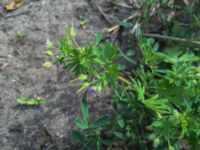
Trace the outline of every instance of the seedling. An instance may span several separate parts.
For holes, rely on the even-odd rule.
[[[90,23],[89,19],[85,17],[83,17],[80,22],[80,24],[83,29],[87,28],[88,24]]]
[[[48,69],[52,67],[53,63],[49,61],[48,61],[43,64],[42,65],[43,67]]]
[[[46,41],[46,48],[50,49],[53,48],[53,44],[48,38]]]
[[[52,56],[54,55],[52,51],[51,50],[48,50],[44,51],[44,55],[45,53],[46,55],[51,57]]]
[[[25,36],[25,32],[23,31],[17,31],[17,37],[20,38],[24,38]]]
[[[17,103],[20,105],[32,106],[36,106],[44,102],[44,99],[42,97],[30,98],[28,99],[22,96],[17,99]]]

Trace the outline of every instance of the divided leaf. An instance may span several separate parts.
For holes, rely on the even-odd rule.
[[[103,116],[99,118],[93,122],[90,126],[90,128],[97,128],[101,127],[106,124],[109,120],[109,117],[107,116]]]
[[[80,128],[81,129],[87,129],[88,128],[88,124],[82,120],[81,119],[77,119],[75,122],[76,126]]]

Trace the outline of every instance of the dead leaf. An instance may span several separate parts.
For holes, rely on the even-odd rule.
[[[22,0],[14,0],[4,5],[5,10],[8,11],[12,11],[20,7],[24,4],[24,1]]]

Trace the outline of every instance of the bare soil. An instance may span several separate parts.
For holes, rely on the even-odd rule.
[[[24,5],[16,10],[11,12],[7,12],[3,9],[3,5],[10,0],[0,0],[0,150],[52,150],[77,149],[70,134],[74,126],[73,122],[80,114],[79,104],[81,95],[75,94],[80,85],[79,83],[71,85],[70,80],[75,79],[72,73],[64,71],[60,66],[56,65],[49,69],[42,68],[42,64],[50,59],[42,53],[46,50],[45,45],[47,38],[56,43],[57,38],[64,35],[66,27],[73,24],[77,30],[77,38],[79,43],[83,43],[97,32],[101,31],[105,27],[109,24],[102,18],[101,14],[84,0],[26,0]],[[109,91],[101,96],[98,101],[93,102],[91,109],[96,115],[110,111],[110,102]],[[19,106],[16,101],[20,96],[31,97],[40,96],[45,98],[45,103],[38,106],[29,107],[27,106]],[[120,10],[114,9],[104,1],[99,2],[113,22],[118,22],[120,17],[125,19],[125,13],[123,9]],[[80,27],[80,17],[86,17],[90,21],[86,29]],[[25,37],[21,38],[16,35],[18,31],[25,32]],[[52,51],[56,52],[56,48]],[[105,100],[100,101],[101,98]]]

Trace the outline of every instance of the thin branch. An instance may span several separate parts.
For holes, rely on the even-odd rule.
[[[156,34],[146,33],[141,34],[146,37],[150,37],[159,39],[164,40],[176,42],[184,44],[195,45],[200,46],[200,41],[196,41],[194,40],[181,38],[169,36],[162,35]]]
[[[122,22],[126,22],[131,20],[137,17],[139,14],[137,11],[136,13],[123,20]],[[119,29],[120,27],[120,25],[116,25],[106,30],[107,33],[110,33]]]
[[[125,55],[122,50],[119,49],[119,51],[121,55],[125,60],[134,65],[137,63],[130,58]]]
[[[109,25],[110,25],[114,24],[112,23],[107,15],[99,5],[92,1],[91,1],[93,5],[100,13],[104,18]]]
[[[133,6],[127,5],[124,3],[119,3],[112,1],[111,2],[111,3],[117,6],[129,9],[133,9]]]

